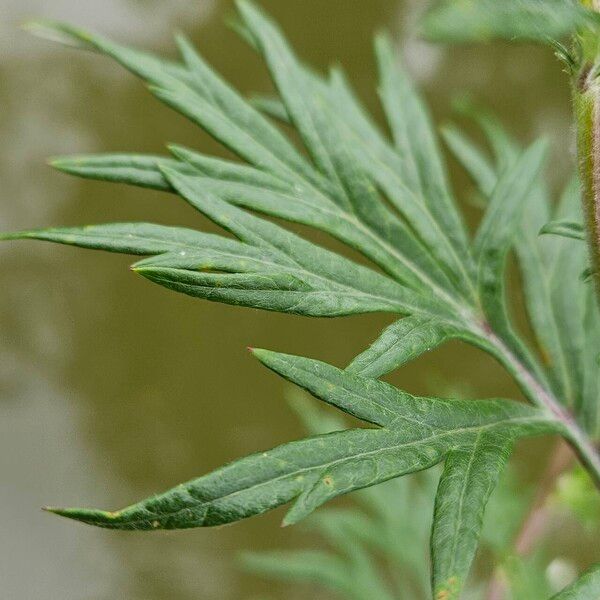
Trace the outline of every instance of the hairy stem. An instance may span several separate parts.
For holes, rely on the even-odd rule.
[[[583,30],[580,35],[581,64],[578,72],[574,74],[572,90],[577,136],[578,162],[588,246],[596,291],[600,301],[600,86],[598,77],[600,64],[600,49],[597,32]],[[600,0],[583,0],[582,3],[590,9],[600,11]]]
[[[596,82],[596,77],[591,75],[592,67],[588,66],[579,76],[573,96],[577,127],[578,159],[585,222],[589,252],[593,271],[593,278],[597,293],[600,299],[600,87]]]

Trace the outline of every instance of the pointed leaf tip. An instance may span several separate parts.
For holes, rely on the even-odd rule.
[[[91,50],[95,49],[92,37],[85,31],[64,23],[48,20],[38,19],[40,20],[31,20],[22,24],[21,28],[34,36],[51,41],[60,43],[67,46]]]
[[[183,55],[185,60],[185,53],[196,52],[194,45],[189,37],[185,33],[180,30],[176,30],[174,35],[174,39],[177,46],[179,50]]]
[[[168,143],[167,142],[166,147],[169,152],[179,158],[178,153],[179,153],[185,150],[185,148],[184,147],[177,143]]]
[[[148,266],[144,264],[135,263],[130,266],[130,270],[135,273],[146,277],[148,273],[155,271],[159,268],[156,267]]]
[[[103,522],[112,520],[116,517],[118,513],[115,513],[93,509],[72,508],[50,507],[43,507],[44,511],[66,518],[90,524],[100,524]]]
[[[73,155],[67,156],[57,156],[46,158],[46,164],[51,167],[60,171],[71,173],[75,170],[84,166],[85,156]]]
[[[250,0],[235,0],[236,7],[238,11],[241,15],[244,20],[260,17],[263,21],[269,18],[264,14],[264,12],[260,6]]]
[[[286,528],[296,524],[293,520],[289,519],[287,514],[281,522],[280,527],[282,528]]]
[[[58,169],[61,162],[61,158],[59,157],[49,157],[45,160],[47,165]]]
[[[61,507],[46,506],[42,507],[43,511],[59,516],[72,519],[76,519],[75,515],[81,513],[82,509],[67,508]]]
[[[248,346],[248,349],[252,354],[255,357],[262,363],[268,366],[267,362],[268,362],[269,357],[276,353],[271,351],[259,348],[256,348]]]
[[[59,507],[47,506],[43,506],[42,509],[45,512],[51,513],[59,516],[63,516],[68,517],[69,510],[73,510],[71,509],[63,508]]]
[[[34,35],[38,36],[42,33],[42,37],[46,37],[43,34],[46,31],[55,29],[56,25],[50,21],[46,21],[39,19],[32,19],[21,23],[20,28],[25,31]]]
[[[130,268],[131,271],[142,276],[150,279],[152,275],[163,270],[168,270],[168,269],[145,264],[145,261],[140,261],[131,265]]]
[[[180,171],[176,168],[169,164],[165,162],[159,161],[156,166],[169,185],[174,189],[177,189],[177,183],[182,181],[186,177],[193,177],[193,175],[185,175]],[[176,158],[181,159],[177,154],[175,154]]]

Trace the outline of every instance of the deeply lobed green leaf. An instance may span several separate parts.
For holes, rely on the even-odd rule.
[[[404,102],[415,114],[420,126],[409,134],[428,142],[429,149],[420,149],[415,141],[413,150],[419,160],[430,155],[422,170],[439,172],[437,187],[424,195],[396,175],[395,169],[403,160],[387,143],[358,104],[347,83],[339,72],[334,72],[330,84],[313,75],[298,62],[275,27],[248,3],[241,3],[241,9],[255,41],[259,42],[285,102],[293,107],[287,107],[313,156],[319,173],[308,164],[274,126],[208,67],[184,38],[177,39],[186,65],[163,64],[160,60],[67,26],[46,24],[45,31],[55,27],[63,38],[107,54],[149,82],[160,98],[195,121],[239,155],[258,167],[259,171],[244,166],[232,179],[232,167],[220,172],[205,173],[206,158],[173,148],[176,154],[204,174],[219,181],[203,181],[204,185],[218,185],[219,196],[269,214],[305,223],[323,229],[364,253],[393,276],[413,288],[432,289],[447,302],[472,287],[465,261],[470,261],[463,232],[458,253],[448,244],[454,235],[453,228],[462,228],[454,208],[454,222],[448,227],[446,211],[439,207],[451,208],[451,201],[438,159],[428,150],[436,150],[433,135],[422,105],[403,77]],[[153,157],[114,156],[60,159],[54,163],[61,169],[91,177],[134,183],[159,189],[168,189]],[[419,234],[419,238],[375,196],[369,177],[381,185]],[[357,137],[375,150],[376,160],[363,161],[364,153],[355,154],[363,145],[356,143]],[[273,195],[270,182],[265,185],[264,170],[277,178],[276,188],[279,193],[288,186],[285,195]],[[300,79],[316,93],[299,96],[292,91]],[[340,119],[336,125],[327,110],[336,117],[340,106],[349,118]],[[366,163],[366,172],[361,174],[360,162]],[[283,196],[295,196],[293,203]]]
[[[323,78],[298,60],[276,25],[249,1],[238,1],[245,34],[265,60],[280,97],[265,108],[296,129],[309,157],[304,156],[264,114],[213,71],[184,37],[177,39],[183,63],[165,61],[65,25],[46,24],[36,29],[65,42],[109,55],[147,82],[155,96],[195,122],[245,162],[221,160],[175,145],[169,147],[174,158],[128,154],[63,157],[51,163],[64,172],[176,193],[237,239],[145,223],[103,225],[8,234],[5,239],[31,238],[147,256],[132,267],[151,281],[198,298],[310,316],[333,316],[379,311],[409,315],[387,328],[378,340],[343,371],[317,361],[264,351],[254,351],[264,364],[326,402],[376,427],[318,435],[238,460],[203,477],[117,512],[77,509],[53,509],[56,513],[99,526],[117,529],[170,529],[228,524],[295,500],[284,522],[293,524],[333,497],[446,462],[436,501],[432,539],[433,591],[451,598],[459,596],[477,547],[485,505],[517,437],[563,431],[546,412],[502,399],[472,402],[413,397],[374,379],[454,337],[488,349],[493,337],[544,386],[549,384],[580,412],[588,430],[600,426],[599,411],[588,401],[600,390],[593,342],[584,335],[582,321],[596,334],[589,298],[579,290],[570,314],[567,287],[557,283],[562,274],[573,270],[582,257],[555,251],[546,254],[537,244],[537,233],[550,216],[540,174],[545,148],[541,142],[522,152],[490,118],[476,114],[494,149],[493,162],[455,128],[446,128],[445,140],[468,168],[488,206],[472,245],[454,201],[428,111],[395,56],[391,40],[381,35],[376,42],[381,98],[394,142],[390,143],[365,111],[339,69]],[[504,296],[504,262],[511,246],[516,246],[526,280],[527,301],[536,332],[552,364],[548,374],[512,329]],[[536,37],[531,18],[541,5],[534,0],[513,0],[508,3],[444,3],[428,20],[440,33],[440,19],[462,17],[462,36],[472,36],[491,14],[523,9],[519,36]],[[359,265],[253,213],[314,227],[355,248],[385,273]],[[317,558],[306,557],[306,574],[339,586],[345,566]],[[551,1],[549,15],[564,15],[560,31],[573,27],[569,19],[588,19],[586,11],[566,9],[568,2]],[[497,35],[507,34],[496,14]],[[535,26],[546,31],[548,24],[539,19]],[[470,9],[468,17],[452,11]]]
[[[253,554],[247,554],[242,557],[242,565],[252,573],[271,578],[275,578],[289,581],[316,584],[327,588],[351,600],[363,600],[368,597],[374,600],[393,600],[393,596],[384,588],[384,584],[374,570],[370,574],[365,573],[366,564],[362,564],[359,572],[355,563],[348,564],[343,559],[322,551],[306,550]]]
[[[500,400],[476,402],[413,397],[379,381],[350,374],[319,361],[255,349],[254,354],[267,366],[327,402],[354,416],[384,426],[377,429],[350,429],[290,443],[234,462],[205,476],[181,485],[165,493],[116,512],[81,509],[50,509],[58,514],[93,525],[114,529],[173,529],[219,525],[261,513],[295,499],[284,520],[284,524],[296,523],[327,501],[339,495],[433,466],[453,451],[473,445],[483,435],[498,435],[510,438],[556,431],[556,423],[539,410],[522,404]]]
[[[579,182],[574,178],[566,187],[557,209],[552,208],[549,193],[540,180],[531,199],[525,206],[520,232],[515,242],[524,283],[525,298],[529,316],[548,366],[549,377],[554,383],[558,398],[564,403],[574,407],[580,421],[587,431],[596,439],[600,434],[597,397],[599,368],[597,360],[600,335],[598,328],[597,309],[592,287],[577,276],[587,267],[588,261],[585,247],[561,236],[538,236],[538,232],[550,223],[568,223],[572,229],[581,217]],[[500,127],[487,116],[484,125],[490,141],[496,148],[497,172],[510,167],[519,154],[515,144]],[[570,277],[570,285],[565,285],[565,276]],[[473,147],[473,152],[480,152],[477,148]]]

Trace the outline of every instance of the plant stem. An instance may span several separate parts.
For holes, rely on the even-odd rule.
[[[488,326],[483,325],[479,333],[486,343],[483,347],[499,361],[514,378],[529,401],[533,404],[547,411],[561,426],[565,438],[571,446],[590,475],[596,486],[600,490],[600,455],[591,440],[564,406],[557,399],[552,392],[544,387],[521,362],[499,336],[494,333]]]
[[[600,297],[600,88],[593,77],[591,81],[589,65],[586,72],[582,72],[574,85],[573,100],[577,126],[578,160],[584,213],[589,253],[592,265],[594,282],[599,299]]]
[[[583,30],[578,37],[581,53],[581,62],[578,72],[574,74],[572,88],[573,104],[577,133],[578,162],[588,246],[596,292],[600,302],[600,87],[598,76],[600,46],[596,30]],[[582,4],[592,10],[600,11],[600,0],[583,0]]]

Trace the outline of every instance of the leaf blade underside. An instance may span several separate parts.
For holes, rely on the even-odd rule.
[[[414,315],[402,319],[389,326],[369,348],[354,358],[347,368],[349,372],[376,378],[395,370],[401,366],[426,352],[430,351],[453,338],[460,337],[460,330],[455,326],[442,320],[426,316]]]
[[[131,530],[174,529],[222,525],[265,512],[295,499],[284,520],[285,525],[296,523],[327,501],[345,493],[430,467],[440,462],[449,452],[473,444],[481,435],[505,432],[516,436],[535,435],[557,431],[557,425],[539,410],[522,404],[500,400],[475,402],[414,397],[376,380],[353,375],[319,361],[262,350],[254,350],[255,356],[271,369],[345,412],[386,426],[375,429],[350,429],[304,439],[238,460],[207,475],[117,512],[77,509],[49,509],[60,515],[105,528]]]
[[[451,452],[446,459],[436,496],[431,542],[432,564],[432,589],[434,598],[443,598],[449,600],[457,600],[460,596],[477,549],[483,523],[483,517],[487,502],[510,456],[514,441],[509,432],[496,432],[489,434],[483,434],[476,439],[472,446]]]

